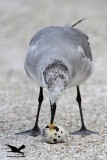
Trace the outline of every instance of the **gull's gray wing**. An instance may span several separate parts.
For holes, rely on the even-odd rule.
[[[88,38],[84,33],[77,29],[72,27],[56,27],[53,26],[46,28],[36,33],[33,37],[30,42],[30,44],[26,58],[25,63],[25,69],[28,75],[33,79],[38,81],[38,83],[40,82],[41,87],[42,85],[42,73],[43,71],[53,60],[58,59],[64,62],[68,67],[70,71],[68,72],[71,73],[71,67],[76,75],[77,68],[80,66],[85,67],[82,65],[86,65],[88,68],[88,60],[90,64],[92,60],[92,58],[91,49],[88,40]],[[81,62],[85,60],[85,62]]]
[[[46,40],[50,38],[49,43],[51,43],[50,39],[51,40],[52,39],[57,42],[57,41],[57,39],[60,39],[60,41],[58,41],[60,43],[62,43],[64,40],[64,38],[66,42],[65,36],[66,38],[66,34],[69,34],[68,39],[70,41],[77,45],[82,47],[84,50],[85,56],[89,58],[91,60],[93,60],[92,56],[91,51],[90,45],[88,41],[89,40],[88,36],[81,31],[75,28],[71,27],[58,27],[50,26],[52,27],[48,27],[36,33],[31,40],[30,43],[31,46],[36,44],[36,42],[40,40],[44,36]],[[52,33],[55,32],[55,34]],[[62,34],[60,33],[61,31],[62,33]],[[53,36],[55,37],[52,37]],[[52,42],[53,44],[53,41]],[[63,47],[63,44],[62,45]]]
[[[79,44],[80,42],[80,46],[82,46],[84,50],[86,56],[92,61],[93,60],[91,51],[90,44],[88,40],[89,40],[89,37],[81,31],[75,28],[70,27],[72,28],[71,29],[75,34],[75,39],[79,40],[78,41]]]

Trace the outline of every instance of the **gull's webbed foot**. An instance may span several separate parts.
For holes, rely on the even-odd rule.
[[[72,135],[86,135],[84,136],[94,134],[99,134],[97,132],[91,131],[86,129],[86,127],[80,127],[82,128],[78,131],[71,132]]]
[[[34,127],[33,129],[20,132],[21,133],[16,133],[16,135],[25,135],[26,134],[30,136],[35,136],[33,137],[40,135],[41,132],[39,127]]]

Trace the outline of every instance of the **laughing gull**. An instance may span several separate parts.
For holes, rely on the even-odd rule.
[[[62,94],[65,89],[70,88],[75,86],[77,89],[77,95],[76,100],[77,100],[80,112],[81,122],[82,125],[79,131],[73,132],[76,134],[91,134],[92,132],[88,130],[85,126],[83,116],[81,105],[81,96],[79,87],[81,83],[82,83],[92,74],[93,70],[93,60],[90,45],[88,41],[88,37],[82,32],[74,27],[77,23],[70,27],[66,26],[62,27],[58,26],[54,26],[48,27],[36,33],[31,40],[27,55],[25,61],[25,69],[28,76],[40,86],[40,89],[38,101],[39,102],[38,107],[35,125],[34,125],[33,129],[22,133],[29,133],[34,136],[40,134],[40,130],[38,126],[39,113],[40,113],[41,106],[43,99],[43,88],[45,88],[46,89],[49,96],[50,101],[51,113],[50,125],[52,125],[54,122],[55,113],[56,109],[56,103],[59,98]]]

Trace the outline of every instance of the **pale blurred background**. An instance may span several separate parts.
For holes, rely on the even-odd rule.
[[[93,52],[95,58],[99,56],[101,59],[101,55],[105,55],[105,51],[107,50],[107,32],[106,34],[107,26],[107,1],[105,0],[49,0],[0,0],[0,56],[0,63],[3,68],[3,70],[8,68],[8,67],[12,69],[21,69],[23,65],[24,58],[31,38],[37,31],[45,27],[55,25],[60,25],[62,26],[67,25],[71,25],[80,19],[85,18],[86,18],[86,20],[80,24],[76,26],[78,28],[84,32],[89,36]]]

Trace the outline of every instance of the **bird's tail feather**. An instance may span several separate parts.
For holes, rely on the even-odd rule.
[[[76,26],[76,25],[86,19],[87,18],[84,18],[78,21],[74,24],[70,27],[72,27]]]

